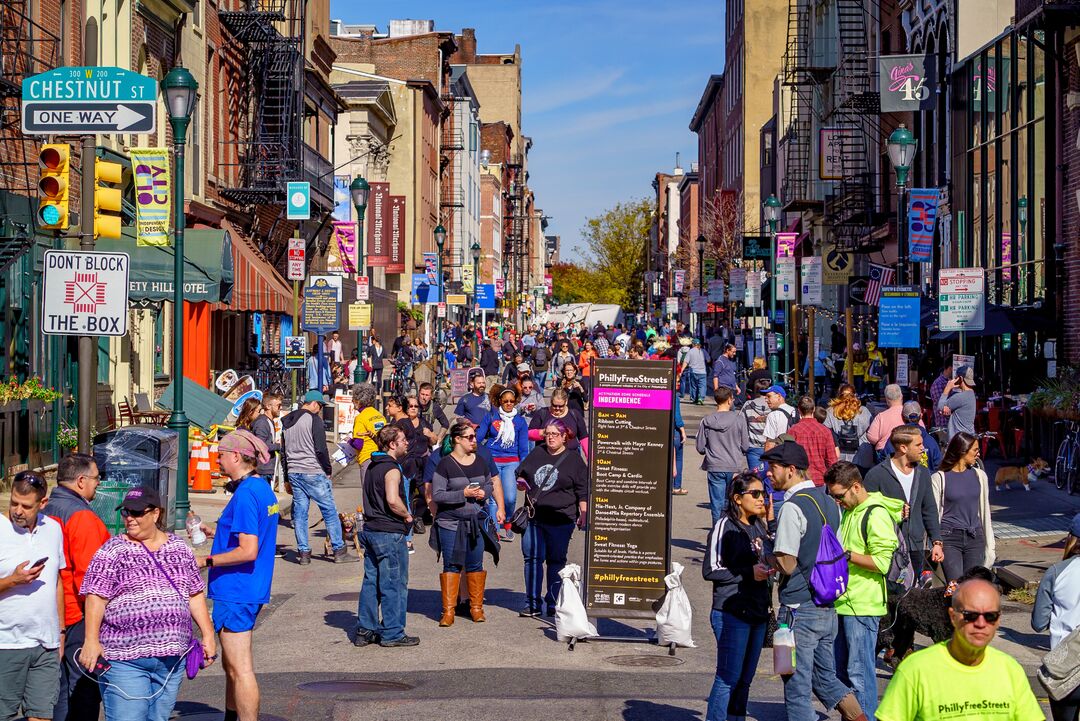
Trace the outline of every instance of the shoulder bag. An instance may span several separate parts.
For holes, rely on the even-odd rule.
[[[205,660],[201,641],[192,634],[189,644],[189,649],[186,655],[186,674],[189,680],[195,678],[198,672],[202,667]],[[156,557],[144,544],[140,542],[141,546],[173,589],[180,597],[186,605],[190,603],[190,599],[182,593]]]
[[[1037,678],[1047,691],[1050,698],[1055,701],[1061,701],[1071,694],[1080,684],[1080,626],[1071,632],[1056,646],[1045,655],[1037,672]]]
[[[528,490],[524,495],[524,505],[516,509],[509,520],[512,532],[519,534],[524,534],[528,527],[531,520],[535,514],[535,500]],[[554,462],[552,465],[553,470],[557,469],[570,452],[567,448]]]

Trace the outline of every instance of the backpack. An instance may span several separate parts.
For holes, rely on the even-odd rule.
[[[839,430],[836,434],[837,444],[841,452],[854,454],[858,451],[860,443],[860,438],[857,426],[852,422],[843,422]]]
[[[899,526],[894,523],[893,527],[898,541],[898,545],[893,554],[888,570],[884,575],[887,593],[889,597],[899,597],[911,590],[915,582],[915,572],[911,562],[906,539]],[[863,516],[861,526],[864,545],[868,543],[868,523],[870,514],[875,506],[871,506]]]
[[[817,500],[804,492],[795,495],[808,497],[814,504],[822,518],[823,524],[821,531],[813,569],[808,580],[813,602],[818,606],[830,606],[847,591],[849,576],[849,567],[845,552],[835,532],[831,527]]]

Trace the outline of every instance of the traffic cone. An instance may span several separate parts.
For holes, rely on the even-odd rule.
[[[197,465],[201,455],[202,441],[199,437],[192,439],[189,451],[189,464],[187,474],[187,482],[190,489],[196,476]]]
[[[194,482],[192,486],[191,491],[195,493],[214,493],[215,491],[212,486],[210,466],[209,446],[204,444],[200,450],[200,456],[197,463]]]
[[[209,465],[212,478],[218,478],[220,475],[218,447],[218,443],[215,441],[209,444]]]

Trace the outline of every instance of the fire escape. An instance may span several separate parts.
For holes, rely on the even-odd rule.
[[[504,242],[504,254],[509,259],[507,264],[511,271],[507,282],[506,293],[511,296],[512,307],[516,307],[521,297],[528,271],[528,255],[527,251],[528,229],[527,201],[523,166],[520,155],[514,154],[508,166],[513,178],[508,186],[507,193],[510,207],[508,228]]]
[[[471,268],[471,257],[462,234],[463,225],[457,222],[464,206],[464,192],[458,177],[458,156],[464,149],[463,131],[457,127],[456,104],[457,98],[448,85],[441,97],[444,108],[440,132],[440,159],[439,174],[440,180],[439,221],[448,231],[449,243],[446,248],[449,262],[444,261],[444,272],[449,271],[450,283],[448,289],[459,292],[463,287],[463,269],[467,266]],[[453,279],[453,268],[457,268],[457,281]],[[473,279],[474,285],[479,280]]]

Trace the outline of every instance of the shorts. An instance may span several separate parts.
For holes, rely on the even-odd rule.
[[[213,600],[212,619],[215,631],[219,632],[223,630],[239,633],[253,630],[258,615],[262,608],[262,604],[233,602],[220,600]]]
[[[0,649],[0,718],[16,718],[24,716],[47,719],[53,718],[53,708],[58,698],[60,673],[59,654],[56,649],[50,650],[38,645],[27,649]]]

